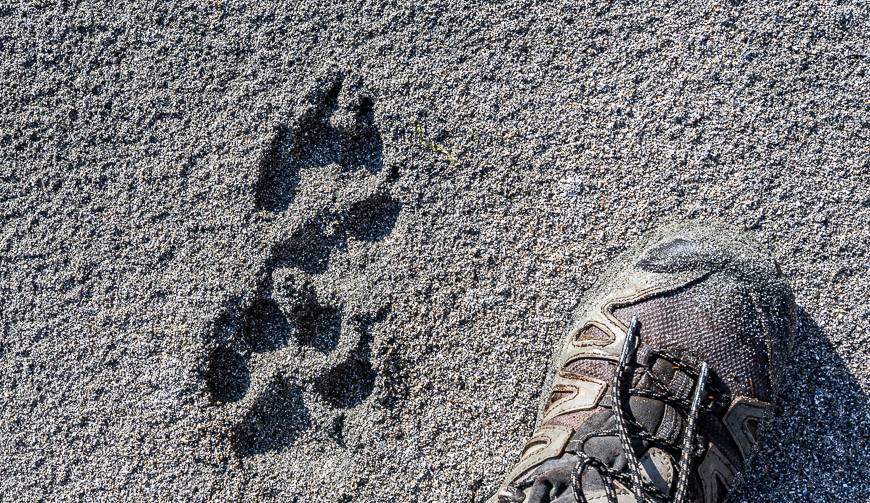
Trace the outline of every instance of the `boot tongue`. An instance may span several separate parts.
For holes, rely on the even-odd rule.
[[[629,438],[633,449],[633,453],[626,453],[620,440],[616,433],[616,421],[614,413],[610,410],[602,410],[581,426],[575,434],[569,447],[580,448],[584,454],[600,461],[609,468],[617,472],[625,472],[629,469],[627,455],[633,455],[641,458],[649,447],[649,442],[634,437],[629,433]],[[665,415],[665,404],[659,401],[641,397],[631,397],[628,409],[631,413],[625,416],[631,417],[643,426],[644,430],[650,433],[656,433]],[[588,470],[583,478],[584,489],[589,494],[597,490],[603,490],[604,480],[595,470]],[[605,436],[595,436],[585,441],[581,447],[579,443],[586,434],[593,432],[606,432],[613,432]],[[633,431],[634,427],[630,427],[628,431]]]
[[[589,439],[582,445],[582,451],[589,456],[599,460],[612,469],[619,471],[625,469],[627,461],[623,446],[619,438],[616,434],[616,419],[612,411],[606,410],[601,412],[603,423],[600,428],[590,428],[594,416],[576,432],[572,440],[580,440],[588,432],[605,430],[615,432],[606,436],[597,436]],[[643,426],[644,430],[650,433],[656,433],[664,413],[665,405],[660,401],[637,397],[632,397],[629,402],[631,414],[625,416],[632,417]],[[643,453],[649,444],[645,441],[633,437],[629,434],[634,453]],[[629,432],[635,429],[630,427]],[[574,446],[569,444],[569,448]]]
[[[629,469],[627,456],[634,455],[640,460],[643,478],[659,487],[664,492],[668,491],[673,473],[673,460],[663,451],[655,447],[651,448],[649,442],[631,434],[637,427],[626,424],[633,452],[627,453],[616,432],[616,418],[612,408],[604,409],[579,426],[568,449],[582,450],[585,455],[597,459],[616,472],[625,472]],[[684,421],[674,408],[657,399],[635,396],[628,398],[628,406],[623,408],[625,418],[635,421],[648,433],[673,442],[678,441]],[[651,373],[657,377],[655,381],[645,373],[636,372],[631,381],[635,389],[686,397],[690,393],[691,381],[684,373],[676,370],[669,361],[659,358],[648,362],[648,353],[640,351],[638,357],[639,363],[651,365]],[[583,478],[583,487],[587,494],[592,495],[604,489],[604,479],[594,470],[587,470]],[[593,436],[581,444],[583,438],[594,432],[607,432],[605,436]],[[667,390],[658,384],[663,383]]]
[[[624,473],[627,469],[627,455],[636,455],[641,461],[645,478],[666,491],[669,477],[663,473],[673,469],[668,456],[656,448],[650,449],[649,443],[630,434],[635,430],[635,426],[628,426],[630,440],[632,444],[633,454],[627,454],[616,432],[616,419],[611,407],[603,407],[578,426],[563,455],[559,458],[549,460],[539,466],[524,478],[532,487],[525,491],[527,495],[534,493],[536,487],[543,485],[556,486],[556,481],[570,480],[575,466],[581,458],[579,452],[596,459],[612,470]],[[673,408],[656,399],[634,396],[630,396],[624,416],[639,423],[647,433],[675,441],[680,435],[683,421]],[[685,375],[675,371],[670,363],[662,359],[656,359],[651,369],[660,382],[666,383],[669,393],[683,395]],[[604,479],[593,469],[588,469],[583,476],[583,488],[588,497],[604,490]],[[636,371],[632,379],[633,388],[659,392],[666,391],[646,375]],[[584,441],[584,437],[592,433],[607,433],[601,436],[593,436]],[[662,454],[655,456],[644,456],[649,451],[657,451]],[[525,501],[539,501],[534,498]]]
[[[617,428],[615,415],[613,411],[614,403],[608,408],[604,408],[577,427],[568,450],[581,450],[586,454],[601,461],[612,469],[621,470],[625,468],[626,460],[623,446],[615,432]],[[647,433],[670,439],[679,435],[680,424],[674,420],[679,418],[671,407],[658,400],[639,396],[630,396],[628,400],[628,407],[623,406],[625,420],[637,422]],[[659,393],[667,392],[680,396],[685,395],[682,372],[676,372],[671,364],[665,360],[660,358],[652,362],[652,373],[656,375],[658,381],[665,384],[668,389],[664,389],[645,373],[635,372],[631,380],[632,388]],[[632,444],[635,453],[643,453],[646,449],[649,443],[634,437]],[[593,436],[580,445],[583,438],[592,433],[605,433],[610,433],[605,436]],[[630,439],[635,427],[627,423]],[[646,364],[646,357],[641,352],[639,359]],[[624,399],[629,393],[623,392]]]

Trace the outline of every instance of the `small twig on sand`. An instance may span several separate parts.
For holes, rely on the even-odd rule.
[[[420,123],[415,123],[415,132],[421,144],[435,154],[445,157],[451,167],[455,168],[459,166],[459,161],[455,155],[445,147],[426,136]]]

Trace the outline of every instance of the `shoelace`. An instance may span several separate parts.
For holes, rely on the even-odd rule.
[[[588,503],[582,487],[582,478],[587,469],[595,469],[602,479],[608,503],[618,503],[613,483],[618,480],[632,493],[638,503],[646,503],[648,496],[667,501],[670,497],[652,484],[643,480],[639,460],[631,444],[628,431],[629,424],[636,430],[633,436],[653,442],[661,440],[645,432],[638,423],[625,417],[623,407],[623,381],[630,362],[636,352],[639,327],[637,319],[633,318],[629,325],[619,361],[617,365],[611,388],[611,395],[616,426],[615,432],[620,440],[628,468],[628,475],[611,469],[605,463],[582,452],[577,452],[582,459],[575,465],[572,481],[573,494],[578,503]],[[675,400],[669,395],[633,389],[628,390],[629,395],[655,398],[684,409],[689,408],[678,468],[678,481],[672,503],[685,503],[692,460],[700,455],[702,448],[695,440],[696,423],[705,393],[709,371],[706,363],[702,361],[696,369],[673,353],[665,351],[653,351],[655,355],[663,357],[669,361],[678,369],[695,378],[695,385],[690,402]],[[613,431],[589,433],[581,440],[581,444],[593,436],[612,435]]]

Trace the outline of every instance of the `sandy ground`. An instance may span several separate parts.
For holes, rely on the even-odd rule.
[[[650,228],[679,220],[715,218],[749,229],[782,263],[805,315],[782,413],[734,501],[870,502],[870,305],[870,100],[870,11],[859,3],[733,2],[507,2],[499,6],[447,2],[291,2],[280,5],[227,2],[30,2],[0,4],[0,318],[0,437],[0,500],[80,500],[480,501],[494,489],[531,430],[552,341],[566,331],[575,302],[614,256]]]

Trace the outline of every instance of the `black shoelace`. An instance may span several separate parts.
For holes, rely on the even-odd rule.
[[[632,493],[638,503],[645,503],[649,498],[676,503],[682,503],[686,500],[692,462],[703,452],[703,446],[696,439],[695,432],[698,415],[707,406],[702,406],[702,400],[707,397],[708,365],[703,362],[696,366],[686,361],[679,355],[669,351],[650,350],[650,354],[668,360],[673,366],[696,380],[690,400],[681,399],[670,394],[632,388],[624,390],[623,382],[630,363],[636,352],[639,327],[637,319],[633,317],[628,328],[620,359],[617,365],[611,388],[612,405],[616,426],[615,430],[591,432],[580,439],[580,446],[591,437],[617,435],[622,445],[623,453],[627,461],[628,473],[611,469],[602,461],[587,455],[581,451],[577,453],[581,458],[575,466],[572,481],[572,491],[578,503],[588,503],[582,487],[582,478],[587,469],[594,469],[602,479],[608,503],[618,503],[614,484],[617,480]],[[669,442],[646,432],[641,425],[634,420],[625,416],[624,407],[629,396],[639,396],[656,399],[685,412],[686,425],[677,469],[678,477],[675,493],[673,498],[642,478],[640,462],[631,444],[630,437],[642,439],[652,444],[670,446]],[[646,372],[663,390],[668,388],[651,372]],[[629,426],[634,431],[629,435]]]

